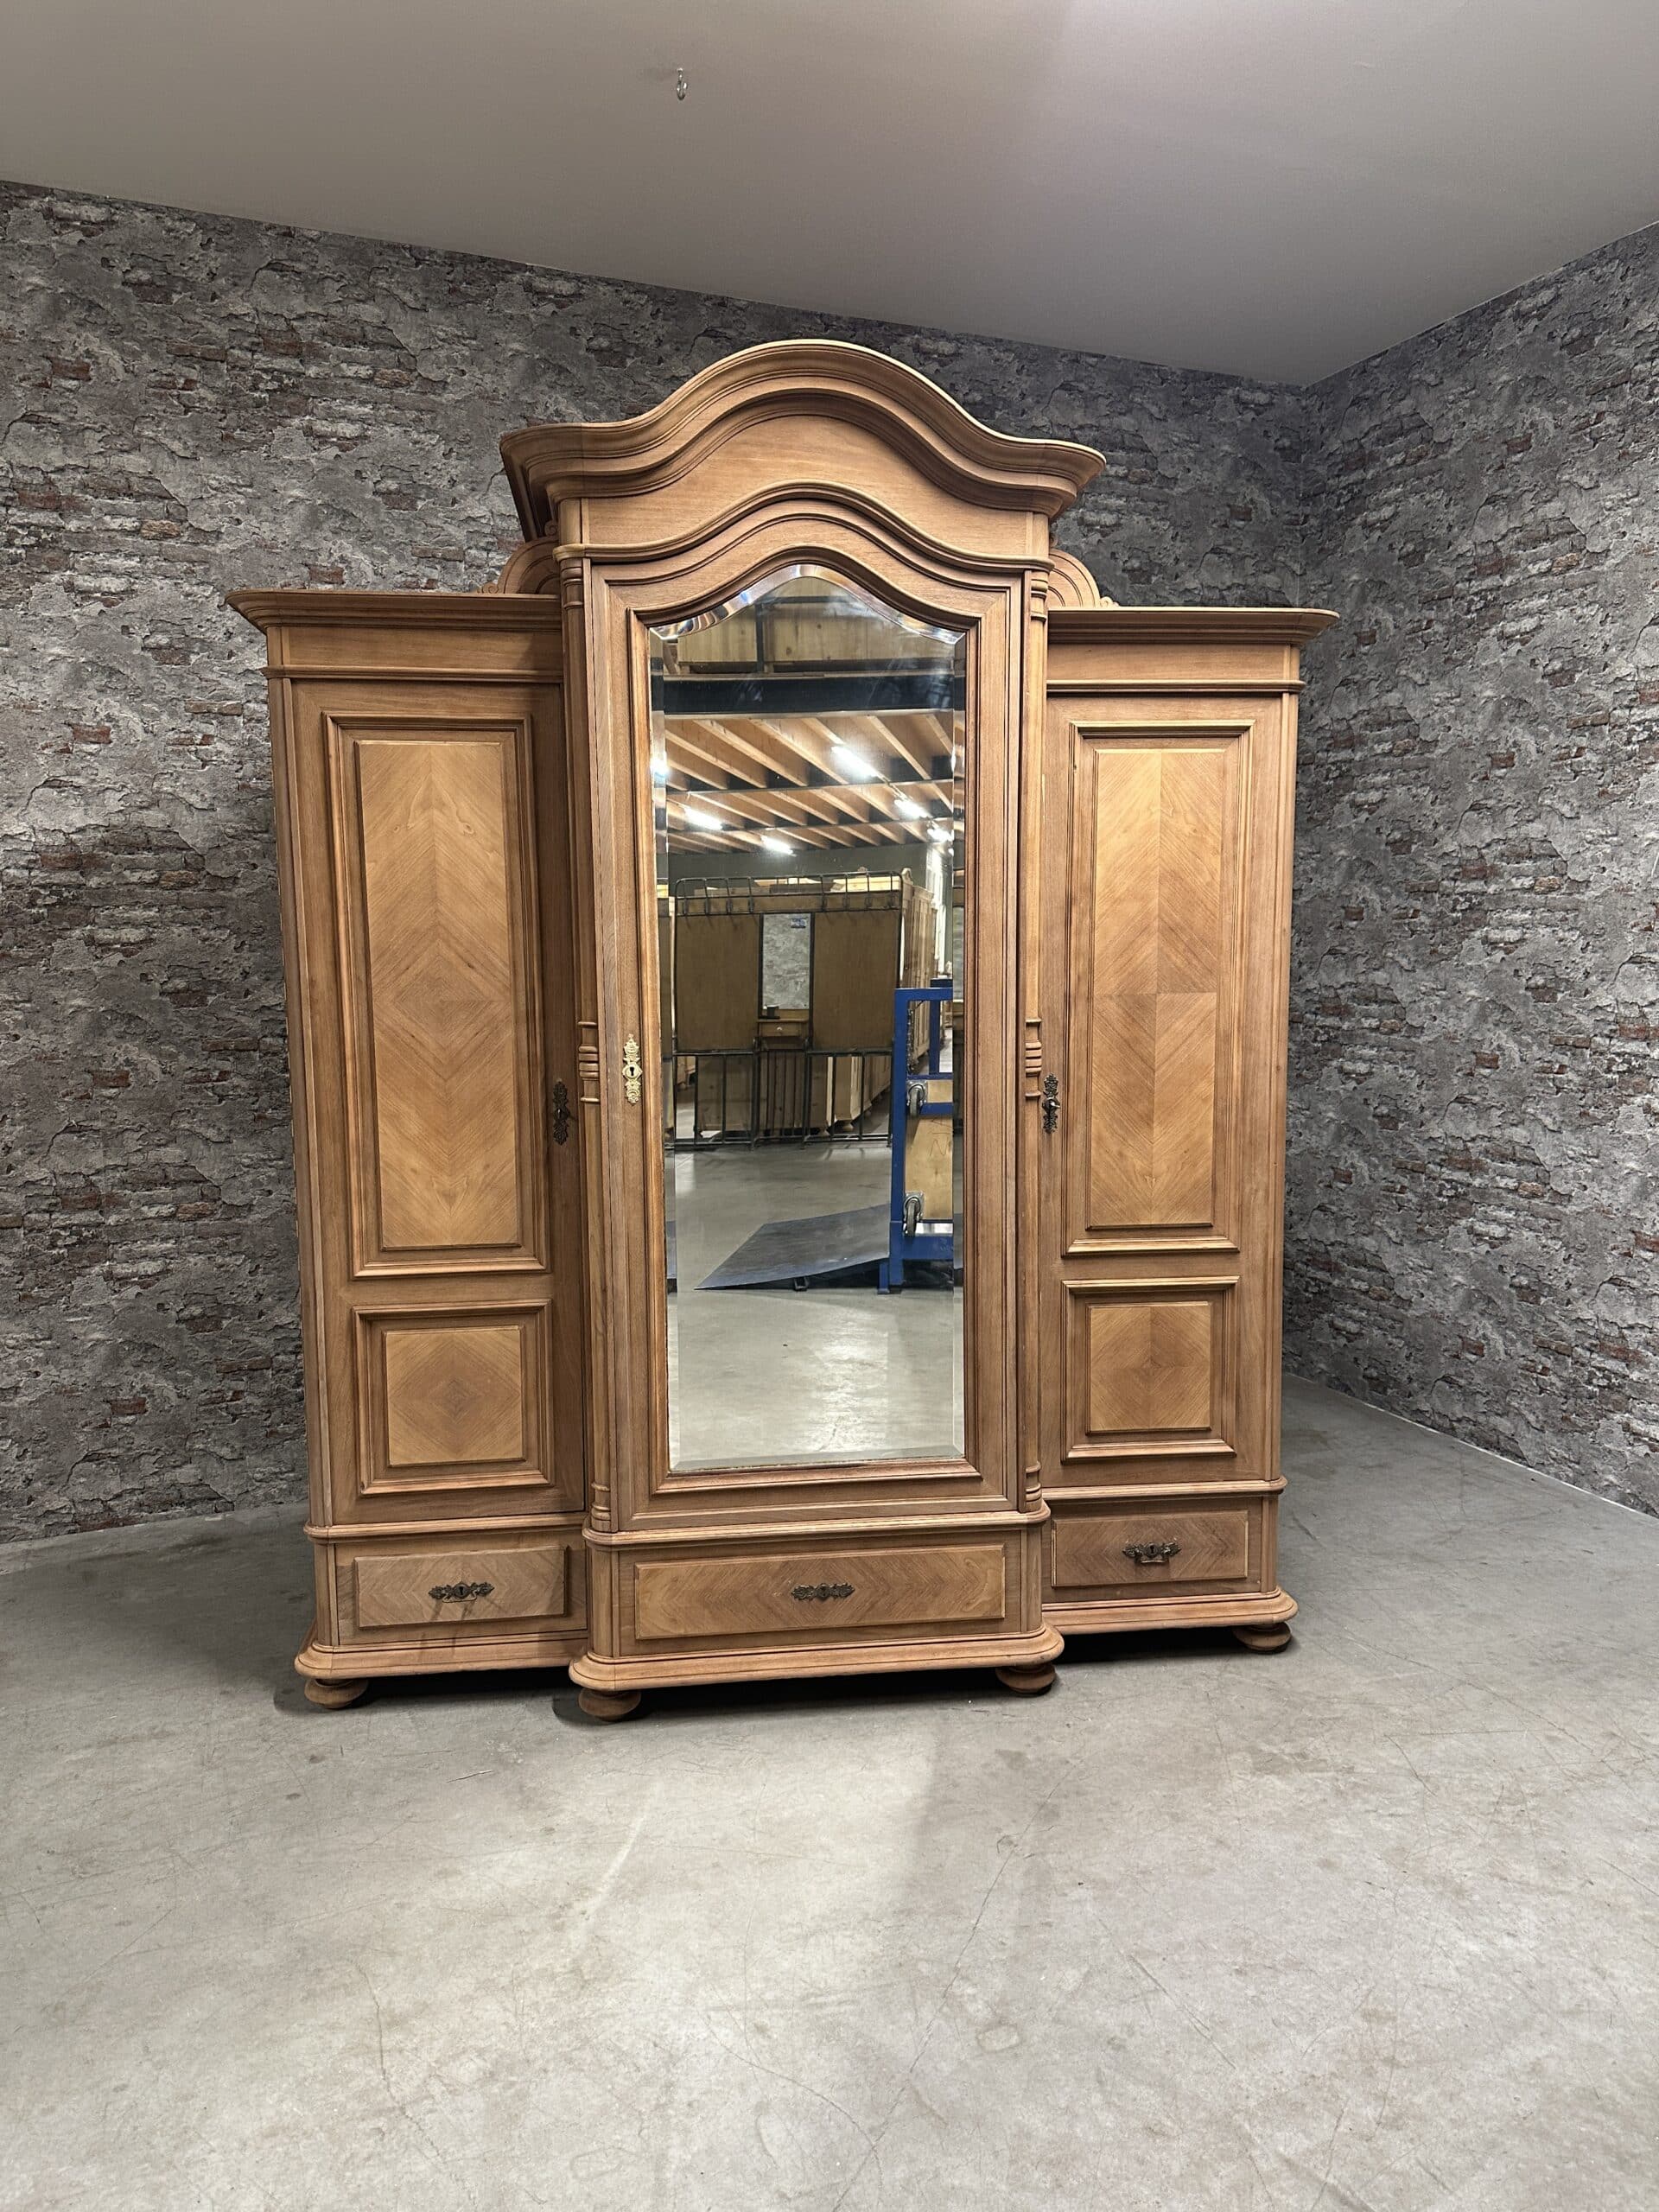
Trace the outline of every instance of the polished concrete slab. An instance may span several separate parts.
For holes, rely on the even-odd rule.
[[[585,1723],[562,1675],[391,1688],[340,1714],[305,1706],[287,1663],[308,1617],[308,1570],[294,1518],[257,1517],[63,1541],[0,1558],[4,1701],[0,2204],[39,2212],[1546,2212],[1659,2207],[1659,1525],[1306,1387],[1290,1389],[1284,1577],[1305,1607],[1290,1649],[1255,1657],[1218,1634],[1072,1645],[1048,1699],[1017,1700],[971,1676],[662,1694],[620,1726]]]
[[[668,1300],[671,1441],[674,1465],[678,1468],[954,1456],[961,1452],[963,1420],[962,1290],[915,1278],[901,1294],[885,1295],[868,1283],[705,1290],[702,1283],[766,1224],[889,1202],[892,1156],[885,1143],[743,1146],[679,1154],[672,1162],[678,1289]]]

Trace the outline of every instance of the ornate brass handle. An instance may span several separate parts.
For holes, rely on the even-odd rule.
[[[1060,1112],[1059,1085],[1058,1076],[1051,1074],[1045,1077],[1042,1086],[1042,1116],[1043,1128],[1046,1134],[1052,1134],[1057,1128]]]
[[[555,1144],[563,1145],[568,1140],[572,1116],[567,1085],[562,1081],[554,1083],[552,1092],[551,1133]]]
[[[432,1586],[429,1592],[429,1599],[438,1602],[459,1602],[487,1596],[492,1593],[494,1585],[486,1580],[469,1582],[460,1582]]]
[[[825,1601],[847,1598],[853,1594],[854,1586],[847,1582],[823,1583],[795,1585],[791,1593],[797,1601]]]
[[[1178,1541],[1154,1541],[1131,1543],[1123,1547],[1124,1555],[1138,1565],[1166,1563],[1175,1556],[1182,1548]]]
[[[637,1104],[640,1101],[643,1071],[638,1039],[631,1036],[626,1041],[623,1052],[622,1065],[625,1096],[630,1104]]]

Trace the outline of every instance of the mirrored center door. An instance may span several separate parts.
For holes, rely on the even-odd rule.
[[[968,1102],[965,690],[964,632],[921,622],[821,568],[794,563],[741,593],[648,632],[658,980],[654,1050],[659,1061],[670,1473],[958,1461],[964,1452],[963,1281],[971,1278],[963,1176]]]

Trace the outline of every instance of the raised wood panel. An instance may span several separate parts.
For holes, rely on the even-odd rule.
[[[545,1306],[482,1306],[466,1311],[448,1308],[359,1314],[356,1363],[359,1437],[359,1494],[376,1501],[461,1491],[469,1493],[464,1510],[522,1510],[529,1499],[496,1499],[491,1492],[548,1490],[553,1478],[548,1462],[549,1313]]]
[[[1084,1417],[1087,1433],[1098,1436],[1208,1430],[1211,1424],[1213,1397],[1213,1313],[1207,1302],[1118,1300],[1095,1301],[1088,1310]]]
[[[493,1323],[425,1329],[388,1327],[385,1332],[387,1460],[391,1469],[522,1461],[527,1446],[524,1329],[518,1323]]]
[[[1071,1007],[1071,1242],[1074,1244],[1132,1233],[1218,1234],[1231,1217],[1230,1123],[1236,1044],[1241,754],[1236,734],[1157,733],[1073,724],[1076,834]]]
[[[1055,1517],[1051,1542],[1052,1586],[1072,1594],[1086,1592],[1113,1598],[1145,1593],[1161,1595],[1249,1586],[1261,1556],[1262,1504],[1255,1502],[1233,1505],[1094,1510],[1072,1508]]]
[[[1063,1288],[1065,1421],[1063,1464],[1050,1471],[1055,1484],[1090,1480],[1089,1462],[1118,1461],[1111,1479],[1155,1478],[1169,1457],[1230,1458],[1234,1450],[1236,1372],[1235,1282],[1173,1277],[1069,1284]],[[1214,1471],[1224,1479],[1231,1469]]]
[[[336,721],[331,730],[335,756],[336,844],[346,922],[346,1013],[353,1067],[357,1254],[365,1273],[423,1266],[540,1265],[544,1248],[543,1166],[531,1116],[539,1090],[541,1038],[532,985],[536,962],[527,859],[528,729],[521,723],[386,728]]]
[[[563,1617],[569,1610],[570,1546],[569,1541],[549,1541],[511,1547],[464,1546],[451,1549],[377,1550],[360,1552],[351,1564],[355,1624],[360,1630],[434,1626]]]
[[[828,1639],[851,1629],[904,1628],[950,1623],[1001,1622],[1007,1611],[1007,1548],[999,1541],[716,1557],[643,1561],[634,1571],[634,1632],[639,1643],[769,1633]]]

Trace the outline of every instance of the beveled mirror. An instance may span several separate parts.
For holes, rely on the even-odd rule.
[[[963,1452],[963,968],[964,639],[961,631],[925,625],[822,569],[798,563],[715,606],[650,632],[651,732],[658,902],[671,1470],[956,1459]]]

